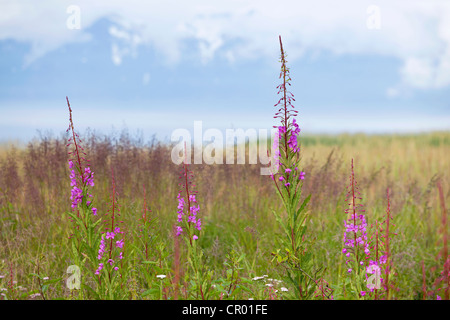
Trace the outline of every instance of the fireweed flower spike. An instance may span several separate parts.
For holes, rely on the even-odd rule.
[[[290,291],[296,299],[308,299],[315,291],[310,289],[318,285],[318,280],[314,279],[312,275],[314,271],[310,262],[311,256],[307,249],[305,236],[307,215],[306,210],[310,195],[301,202],[301,191],[305,174],[301,169],[300,148],[298,144],[298,136],[301,130],[295,118],[298,112],[292,104],[295,100],[293,95],[288,89],[291,85],[291,79],[281,38],[279,38],[281,53],[281,69],[279,77],[282,81],[277,87],[278,93],[282,96],[275,105],[277,109],[274,118],[280,121],[279,125],[275,126],[276,130],[272,148],[274,153],[272,156],[273,166],[277,171],[272,171],[270,176],[273,181],[287,213],[287,218],[284,218],[273,210],[276,219],[282,227],[284,233],[279,239],[283,247],[272,254],[277,262],[283,265],[294,290]],[[321,278],[318,272],[315,277]]]
[[[347,220],[343,222],[345,227],[343,240],[344,242],[344,248],[342,252],[345,256],[345,262],[351,271],[351,277],[354,277],[354,281],[359,289],[359,297],[364,296],[360,293],[365,291],[366,284],[358,280],[357,281],[359,274],[367,272],[365,266],[369,259],[371,253],[367,233],[367,224],[365,216],[365,211],[363,205],[358,202],[362,199],[355,176],[354,169],[354,163],[352,158],[351,165],[351,171],[346,199],[348,207],[345,211],[347,215]]]
[[[87,199],[92,197],[87,187],[94,187],[94,174],[91,170],[89,162],[86,158],[86,154],[81,144],[81,140],[74,127],[72,116],[72,110],[68,99],[66,96],[67,103],[69,110],[69,125],[67,132],[71,131],[71,136],[69,137],[67,147],[73,145],[73,150],[68,153],[71,158],[68,161],[70,172],[69,179],[70,177],[70,186],[72,187],[70,199],[72,209],[77,210],[77,216],[80,217],[80,213],[77,209],[79,205],[84,203],[91,211],[93,215],[97,215],[97,209],[91,205],[92,201]]]
[[[367,268],[367,274],[373,274],[373,265],[379,267],[380,279],[382,286],[381,290],[375,291],[375,299],[378,299],[380,295],[384,295],[384,299],[390,299],[390,290],[389,277],[391,273],[391,262],[390,255],[391,257],[390,241],[391,237],[398,234],[394,232],[396,226],[393,222],[393,219],[391,215],[390,198],[389,187],[386,192],[387,202],[387,208],[380,224],[376,219],[375,224],[371,226],[373,229],[371,239],[371,252],[373,252],[374,257],[369,261],[369,265]],[[374,288],[368,288],[373,292]]]
[[[283,82],[277,86],[278,92],[282,96],[275,105],[277,109],[274,118],[279,119],[282,125],[273,127],[278,129],[273,144],[273,150],[276,150],[273,158],[277,172],[270,175],[279,193],[282,198],[290,197],[292,192],[295,197],[301,184],[297,182],[304,179],[304,172],[298,173],[298,166],[300,166],[300,148],[298,145],[298,136],[301,130],[295,118],[298,112],[291,103],[295,101],[294,96],[288,89],[291,84],[290,71],[286,64],[286,56],[282,44],[281,37],[279,37],[281,52],[280,63],[281,61],[281,69],[279,77]],[[284,181],[280,187],[278,181]],[[281,172],[277,169],[282,168]],[[275,179],[278,174],[278,179]]]
[[[198,239],[198,231],[201,231],[201,219],[197,215],[200,209],[200,206],[197,202],[196,195],[197,191],[193,190],[195,186],[192,182],[193,174],[188,168],[186,160],[183,163],[183,168],[180,175],[181,182],[178,184],[182,187],[177,196],[178,201],[177,212],[177,221],[179,224],[183,223],[184,229],[181,225],[176,226],[176,235],[178,236],[186,232],[189,237],[192,246],[192,240]]]
[[[205,294],[203,288],[203,284],[206,280],[203,278],[207,275],[199,271],[202,265],[202,258],[203,254],[197,243],[202,226],[202,222],[198,215],[200,210],[200,206],[197,201],[197,192],[193,183],[193,173],[189,170],[186,157],[186,143],[184,152],[185,158],[183,162],[183,166],[179,176],[180,182],[180,190],[177,197],[178,202],[177,211],[177,216],[176,237],[182,236],[185,240],[186,246],[188,253],[193,279],[196,284],[196,289],[203,301],[205,298]]]
[[[79,266],[83,269],[88,268],[92,271],[96,269],[95,274],[98,276],[103,268],[102,258],[105,251],[105,247],[104,238],[100,239],[100,235],[98,232],[98,225],[100,221],[97,217],[97,209],[93,205],[93,196],[90,190],[95,186],[94,179],[94,172],[92,171],[80,138],[75,129],[72,116],[72,110],[68,98],[66,97],[67,104],[69,111],[69,126],[67,130],[69,136],[66,147],[71,147],[68,153],[69,157],[68,161],[70,185],[70,198],[72,211],[68,213],[74,228],[72,233],[69,238],[71,239],[71,250],[68,251],[71,253],[73,263]],[[83,299],[83,293],[79,290],[79,297]],[[81,262],[88,257],[88,263]],[[97,248],[100,242],[100,247],[97,252]],[[97,262],[100,263],[97,267]]]
[[[123,221],[120,220],[120,206],[118,202],[118,194],[116,190],[116,183],[113,170],[111,167],[111,187],[109,207],[105,216],[104,223],[105,224],[98,251],[97,258],[99,261],[99,266],[96,271],[99,291],[100,296],[110,299],[117,299],[113,288],[118,288],[123,286],[126,281],[122,276],[124,252],[126,243],[123,229]]]

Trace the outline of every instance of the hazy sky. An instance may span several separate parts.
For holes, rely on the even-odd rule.
[[[299,122],[304,133],[368,132],[407,132],[450,129],[450,1],[379,0],[253,1],[181,1],[165,1],[0,0],[0,140],[17,139],[27,140],[36,135],[37,130],[50,130],[57,136],[68,127],[68,110],[64,98],[68,96],[74,111],[75,124],[82,133],[88,127],[105,133],[127,127],[131,133],[140,128],[146,137],[156,133],[159,138],[169,137],[175,128],[192,129],[194,120],[203,121],[203,128],[269,128],[276,123],[273,116],[278,99],[276,87],[279,82],[279,49],[278,34],[282,36],[292,77],[292,91],[296,99],[294,104],[299,112]]]

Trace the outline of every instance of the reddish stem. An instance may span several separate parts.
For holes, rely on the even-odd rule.
[[[443,240],[443,245],[444,267],[444,278],[446,286],[445,293],[445,300],[449,300],[449,268],[448,251],[447,234],[448,230],[447,223],[447,213],[445,205],[445,201],[442,186],[440,180],[439,182],[438,180],[437,185],[439,192],[439,193],[442,215]]]
[[[388,300],[389,298],[389,284],[390,264],[390,256],[389,229],[391,216],[390,213],[390,204],[389,187],[387,190],[387,214],[386,229],[385,233],[386,249],[386,280],[385,284],[386,288],[386,294]]]
[[[115,187],[115,182],[114,177],[113,168],[111,168],[112,176],[112,209],[111,216],[112,214],[111,223],[111,232],[115,231],[114,230],[115,208],[115,202],[116,202],[115,198],[116,194]],[[111,236],[110,242],[109,259],[111,259],[112,250],[113,246],[113,239]]]

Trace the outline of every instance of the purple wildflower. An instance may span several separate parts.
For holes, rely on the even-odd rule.
[[[123,248],[124,243],[124,239],[120,239],[122,240],[116,241],[116,247],[119,248]]]
[[[115,233],[113,232],[106,232],[106,239],[114,239],[115,235]]]
[[[82,190],[75,186],[71,191],[71,195],[70,199],[72,200],[72,204],[71,206],[72,208],[76,208],[77,207],[79,203],[81,203],[83,197],[83,193]]]
[[[177,199],[178,199],[177,216],[177,222],[182,224],[184,216],[186,216],[185,224],[189,238],[193,233],[192,228],[195,228],[200,231],[201,229],[201,221],[198,217],[198,213],[201,207],[197,204],[196,191],[193,190],[195,186],[191,180],[193,176],[192,171],[188,170],[187,160],[183,164],[183,169],[181,173],[179,178],[182,179],[180,184],[181,186],[181,190],[178,194]],[[180,236],[183,231],[183,229],[179,224],[176,228],[176,236]],[[198,239],[198,235],[193,235],[193,240]],[[190,238],[190,244],[192,245],[192,241]],[[185,193],[185,197],[181,195]]]
[[[104,236],[102,235],[100,246],[98,253],[98,260],[101,260],[103,258],[103,254],[104,254],[106,246],[105,243]]]
[[[101,270],[103,269],[103,263],[100,263],[98,268],[95,273],[97,275],[99,275]]]

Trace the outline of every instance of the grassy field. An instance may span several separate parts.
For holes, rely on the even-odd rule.
[[[436,299],[437,295],[444,297],[443,286],[435,283],[444,267],[445,257],[441,254],[445,236],[442,226],[442,214],[436,182],[441,181],[447,208],[450,196],[450,132],[437,132],[411,135],[373,135],[300,136],[302,169],[306,174],[303,183],[302,198],[311,193],[311,200],[307,207],[309,214],[304,240],[312,257],[312,265],[322,269],[321,279],[326,281],[335,298],[354,299],[342,291],[346,268],[342,252],[347,189],[352,159],[369,226],[384,215],[387,207],[386,190],[390,189],[390,210],[393,218],[391,248],[392,266],[390,299]],[[122,281],[120,285],[121,299],[201,299],[187,259],[188,250],[174,233],[177,217],[180,167],[170,161],[170,147],[154,141],[145,144],[134,140],[125,132],[116,140],[103,136],[87,135],[81,140],[95,176],[95,186],[91,188],[98,215],[105,219],[110,203],[113,169],[125,240]],[[75,228],[68,215],[71,210],[71,191],[66,140],[41,138],[22,149],[3,145],[0,150],[0,284],[3,299],[69,299],[80,298],[80,290],[69,290],[65,282],[71,275],[65,271],[74,261],[69,236]],[[209,274],[209,299],[290,299],[293,288],[286,282],[282,265],[274,261],[272,253],[280,247],[278,236],[282,231],[271,210],[284,214],[271,177],[259,175],[260,165],[202,165],[190,165],[194,178],[202,226],[196,249],[203,253],[202,273]],[[82,280],[95,291],[95,277],[87,259]],[[144,204],[149,208],[147,230],[141,232]],[[95,299],[97,295],[89,290],[82,290],[82,299]],[[368,234],[374,235],[373,229],[368,228]],[[360,298],[375,299],[368,295]]]

